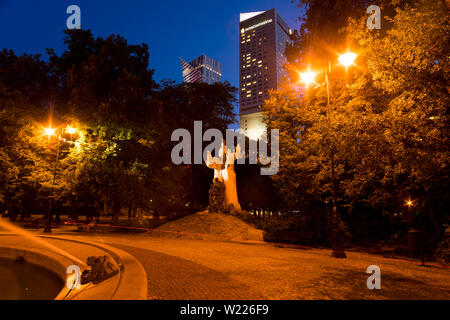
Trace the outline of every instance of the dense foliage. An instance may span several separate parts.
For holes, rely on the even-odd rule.
[[[199,205],[207,205],[207,192],[213,173],[199,166],[173,166],[170,156],[172,131],[178,128],[193,129],[193,120],[203,120],[204,128],[213,127],[224,130],[234,121],[233,106],[236,89],[227,84],[176,84],[168,81],[159,86],[153,79],[153,71],[149,67],[149,53],[147,45],[131,45],[122,37],[113,35],[105,39],[95,38],[89,30],[65,31],[65,50],[60,56],[49,48],[47,61],[38,56],[17,56],[10,50],[0,51],[0,206],[9,212],[12,219],[21,214],[46,213],[51,198],[55,214],[68,213],[75,215],[88,213],[111,214],[116,221],[122,208],[128,208],[130,217],[135,215],[137,208],[152,210],[157,214],[190,210]],[[192,192],[194,174],[197,187],[205,189],[206,201]],[[57,133],[50,137],[44,135],[44,130],[50,126],[62,129],[60,140]],[[75,134],[63,129],[68,125],[77,129]]]
[[[265,109],[269,127],[280,129],[280,173],[273,178],[287,210],[298,210],[298,221],[305,221],[302,228],[311,228],[311,222],[321,218],[326,223],[331,201],[330,154],[334,153],[337,191],[337,204],[340,214],[356,240],[366,241],[395,238],[411,228],[426,232],[434,240],[439,239],[449,221],[448,204],[449,197],[448,174],[449,145],[448,141],[449,69],[448,53],[450,34],[448,12],[441,0],[404,2],[394,10],[389,24],[381,30],[371,30],[366,27],[365,1],[351,1],[353,6],[347,6],[348,1],[300,1],[306,5],[307,17],[297,40],[288,50],[290,78],[285,80],[280,90],[272,92]],[[337,63],[337,54],[349,49],[357,53],[356,65],[346,69]],[[320,71],[316,77],[316,83],[306,89],[299,81],[299,72],[309,68]],[[330,69],[330,109],[327,108],[327,89],[323,71]],[[345,19],[331,19],[336,12],[346,12]],[[409,199],[413,200],[410,209],[404,203]],[[396,3],[386,2],[386,6],[395,7]],[[340,45],[332,45],[337,39],[341,41]],[[328,14],[331,20],[323,19]]]

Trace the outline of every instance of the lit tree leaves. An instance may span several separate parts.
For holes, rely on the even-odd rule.
[[[283,84],[281,90],[272,92],[264,111],[268,118],[267,122],[270,128],[280,128],[280,173],[274,179],[290,207],[305,207],[309,201],[316,200],[326,207],[330,197],[330,149],[335,153],[335,168],[338,185],[339,204],[341,208],[354,213],[363,208],[393,213],[404,210],[403,201],[411,195],[417,200],[417,211],[429,215],[435,226],[449,218],[443,207],[448,198],[448,191],[438,186],[445,186],[448,179],[448,110],[449,100],[448,89],[449,77],[448,73],[449,17],[440,0],[414,2],[397,9],[390,26],[384,33],[367,29],[364,16],[352,15],[346,31],[353,44],[352,49],[358,52],[357,65],[346,72],[333,65],[330,76],[331,107],[327,114],[326,91],[321,73],[317,77],[318,86],[304,90],[293,85],[295,77]],[[329,27],[312,26],[313,16],[307,17],[309,37],[325,37],[316,43],[308,43],[308,51],[291,52],[291,71],[308,63],[314,64],[314,49],[328,40],[322,32]]]

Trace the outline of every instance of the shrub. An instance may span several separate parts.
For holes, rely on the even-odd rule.
[[[449,264],[450,262],[450,238],[447,234],[441,242],[440,242],[435,251],[435,259],[439,262],[445,264]]]
[[[117,229],[118,232],[127,233],[140,233],[148,231],[142,229],[153,229],[157,227],[161,224],[160,219],[135,218],[137,219],[121,220],[117,226],[121,226]]]

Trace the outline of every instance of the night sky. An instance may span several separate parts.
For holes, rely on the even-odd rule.
[[[105,37],[113,33],[123,35],[131,44],[145,43],[149,45],[151,68],[155,69],[155,80],[168,79],[182,81],[179,59],[180,55],[189,61],[204,53],[221,62],[223,66],[223,79],[238,87],[239,12],[262,11],[275,8],[291,27],[298,28],[298,18],[302,12],[289,0],[234,0],[226,1],[210,0],[176,1],[102,0],[70,1],[56,0],[0,0],[0,49],[6,48],[15,50],[16,54],[31,53],[41,53],[46,57],[45,48],[54,48],[58,54],[63,50],[62,32],[66,27],[66,8],[72,4],[80,5],[82,29],[91,29],[95,36]]]

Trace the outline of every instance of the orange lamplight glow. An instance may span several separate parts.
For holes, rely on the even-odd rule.
[[[72,135],[72,134],[76,133],[77,130],[69,125],[65,128],[65,132],[67,132],[67,133]]]
[[[311,71],[307,71],[307,72],[300,73],[300,78],[303,83],[307,86],[312,85],[310,84],[314,83],[314,79],[316,75],[316,73]]]
[[[44,128],[44,135],[47,135],[48,137],[49,139],[50,137],[55,135],[56,130],[55,128],[51,128],[51,126],[47,127],[49,128]]]
[[[412,199],[407,199],[409,200],[406,200],[405,205],[409,207],[415,206],[414,205],[414,201],[410,200]]]
[[[343,54],[338,57],[339,62],[346,67],[348,67],[354,64],[354,62],[357,56],[356,54],[351,52],[346,52],[348,53]]]

